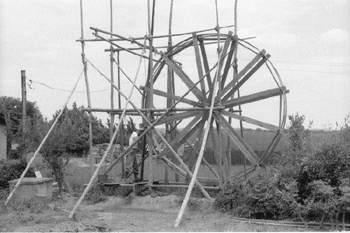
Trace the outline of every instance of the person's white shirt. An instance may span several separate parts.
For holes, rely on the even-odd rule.
[[[135,130],[131,135],[129,139],[129,146],[135,142],[137,140],[138,136],[137,132]],[[137,148],[138,147],[137,144],[137,142],[133,147],[133,148]]]

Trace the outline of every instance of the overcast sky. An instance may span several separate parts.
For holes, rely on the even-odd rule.
[[[238,0],[238,37],[257,37],[249,41],[260,49],[266,49],[271,56],[271,60],[277,68],[285,85],[291,91],[288,95],[288,114],[301,113],[314,122],[314,128],[325,128],[343,122],[344,118],[350,111],[350,16],[350,0]],[[75,41],[80,38],[80,13],[78,0],[0,0],[0,95],[17,97],[21,97],[20,80],[20,70],[26,70],[28,79],[48,85],[57,89],[70,90],[82,69],[80,44]],[[177,33],[212,28],[216,25],[214,0],[174,0],[173,32]],[[147,0],[124,1],[114,0],[114,31],[125,36],[145,36],[147,29]],[[54,90],[35,82],[28,91],[28,100],[36,102],[44,116],[51,118],[54,112],[60,108],[65,101],[69,93],[64,91]],[[109,30],[109,0],[84,0],[85,38],[92,38],[90,26]],[[89,69],[89,76],[92,80],[91,84],[92,96],[92,107],[109,107],[109,99],[108,84],[97,77],[96,73]],[[108,54],[102,51],[107,48],[107,43],[87,43],[86,54],[104,73],[109,74]],[[155,30],[155,34],[166,34],[170,0],[157,1]],[[221,26],[233,24],[234,0],[218,0],[219,8],[219,22]],[[135,73],[138,61],[125,54],[120,61],[127,66],[126,70],[132,78]],[[86,107],[86,96],[84,92],[84,82],[80,82],[77,93],[73,96],[73,100]],[[102,114],[98,117],[107,118],[106,114]]]

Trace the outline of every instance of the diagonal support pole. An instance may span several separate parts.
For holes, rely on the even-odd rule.
[[[131,100],[130,102],[129,102],[132,106],[140,115],[148,126],[148,128],[143,132],[145,133],[149,131],[150,129],[154,129],[154,131],[161,139],[171,152],[176,158],[188,173],[192,178],[192,173],[185,164],[177,153],[170,145],[160,132],[154,128],[155,124],[173,109],[179,101],[178,101],[170,108],[160,117],[155,121],[152,124],[149,120],[137,107]],[[200,190],[206,198],[211,199],[209,200],[213,199],[210,196],[207,192],[199,182],[200,181],[196,180],[195,181]],[[106,80],[112,84],[110,79],[100,71],[88,60],[87,60],[91,66],[99,72],[101,76],[105,78]],[[127,99],[127,98],[124,94],[118,87],[113,84],[113,87],[120,93],[122,97]],[[120,157],[125,156],[126,152],[131,150],[133,144],[132,143]],[[183,96],[184,97],[191,91],[191,87]],[[119,160],[115,160],[111,165],[115,165]],[[142,134],[141,134],[134,143],[136,143],[140,139]],[[111,166],[107,169],[106,173],[111,170]],[[193,87],[194,87],[200,82],[198,81],[199,82],[195,83]]]
[[[55,127],[59,119],[63,113],[67,105],[76,89],[79,82],[82,76],[83,72],[82,72],[76,82],[73,89],[72,90],[64,105],[62,107],[54,122],[51,126],[49,130],[45,136],[41,143],[38,147],[30,161],[28,163],[25,169],[20,177],[17,182],[13,189],[7,198],[5,202],[5,206],[6,206],[13,196],[16,190],[19,186],[26,173],[27,173],[31,165],[43,146],[46,141],[51,133]]]

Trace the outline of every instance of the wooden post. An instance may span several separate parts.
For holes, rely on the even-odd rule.
[[[112,84],[114,84],[114,68],[113,63],[114,57],[113,46],[114,45],[110,44],[110,60],[109,58],[110,64],[110,70],[111,82],[112,82],[111,86],[110,99],[110,103],[111,109],[114,109],[114,89]],[[110,39],[113,39],[112,32],[113,34],[113,0],[110,0]],[[110,141],[113,135],[114,121],[114,114],[112,111],[110,114],[110,123],[109,127],[110,139]]]
[[[91,178],[88,184],[83,193],[70,213],[69,218],[73,218],[76,210],[83,200],[90,189],[91,189],[92,185],[96,178],[100,169],[101,169],[102,165],[106,159],[112,147],[113,142],[115,139],[122,125],[120,124],[119,124],[113,135],[113,136],[101,160]],[[133,92],[140,68],[141,64],[141,59],[138,67],[135,77],[133,81],[133,84],[131,88],[130,93],[128,97],[126,97],[127,100],[121,116],[121,119],[125,119],[124,118],[128,104],[131,103],[131,97]],[[113,87],[117,87],[114,85],[113,83]],[[132,148],[132,145],[128,146]],[[121,157],[122,156],[118,157],[121,158]]]
[[[83,9],[83,5],[82,0],[80,0],[80,8],[81,28],[81,46],[82,52],[81,57],[82,55],[82,61],[84,69],[85,87],[86,85],[87,98],[88,108],[91,109],[91,104],[90,91],[88,78],[87,69],[87,64],[85,56],[85,47],[84,36]],[[92,113],[90,110],[88,115],[89,133],[89,146],[90,166],[90,171],[92,176],[93,171],[94,157],[93,159],[92,148],[93,144],[92,142],[93,138],[92,133]]]
[[[71,92],[65,103],[62,107],[55,120],[47,133],[31,159],[28,163],[20,178],[18,180],[16,184],[11,192],[7,198],[5,202],[5,206],[6,206],[12,197],[14,193],[19,186],[23,178],[28,171],[31,165],[36,157],[40,151],[42,147],[48,138],[50,134],[54,128],[59,119],[68,103],[72,96],[77,86],[82,75],[80,75],[75,84],[74,87]]]
[[[171,152],[184,168],[190,175],[192,178],[192,171],[191,173],[186,165],[177,153],[167,141],[161,134],[161,133],[154,129],[152,128],[176,106],[177,102],[178,104],[191,90],[190,88],[173,106],[167,110],[166,110],[164,114],[158,118],[152,123],[149,120],[136,106],[131,100],[130,103],[132,106],[138,113],[143,119],[143,121],[147,124],[147,128],[142,134],[143,137],[149,130],[153,129],[153,130],[159,137],[168,148]],[[211,200],[211,199],[210,195],[206,192],[201,184],[196,180],[195,181],[198,186],[200,190],[206,198]],[[110,79],[99,70],[89,61],[88,61],[91,66],[105,79],[110,83]],[[113,162],[112,162],[106,170],[105,174],[109,172],[114,165],[119,161],[117,160]],[[117,86],[114,85],[114,87],[120,94],[123,98],[128,99]],[[123,153],[121,156],[123,156],[131,150],[131,146],[129,146]],[[198,84],[200,82],[197,82],[194,86]],[[141,138],[141,134],[139,137]]]
[[[167,71],[167,93],[174,95],[174,73],[172,69],[168,66]],[[167,51],[169,52],[171,51],[172,43],[172,35],[171,37],[172,31],[172,25],[173,5],[174,0],[171,0],[170,6],[169,21],[169,26],[168,35],[169,33],[168,42],[168,46]],[[175,124],[168,123],[167,125],[166,123],[166,138],[169,142],[170,141],[175,137]],[[164,174],[165,172],[164,178],[164,182],[167,183],[169,182],[168,174],[168,170],[166,166],[164,168]],[[173,105],[174,101],[174,100],[168,97],[167,100],[167,108],[169,108]],[[180,179],[177,173],[175,173],[175,180],[176,182]],[[169,59],[173,59],[170,56]]]
[[[121,114],[119,114],[119,124],[121,124],[121,128],[122,126],[120,133],[121,149],[122,153],[124,150],[124,143],[123,145],[124,139],[124,123],[122,119],[121,118]],[[117,51],[117,65],[118,63],[117,70],[117,84],[119,89],[121,88],[121,84],[120,79],[121,75],[120,74],[120,53],[121,52]],[[121,162],[122,168],[122,174],[125,174],[125,161],[123,158]],[[118,109],[121,109],[121,97],[119,91],[118,94]],[[112,89],[114,85],[111,81],[111,87]],[[124,182],[126,180],[125,178]]]
[[[149,50],[148,76],[148,80],[149,88],[147,95],[147,99],[146,106],[148,108],[154,108],[153,103],[153,82],[154,84],[153,75],[153,49]],[[152,13],[151,10],[151,5],[150,0],[147,1],[148,9],[148,29],[149,43],[149,47],[152,48],[153,47],[153,38],[154,26],[155,6],[155,0],[153,0],[152,7]],[[154,176],[153,170],[154,172],[153,165],[153,154],[154,144],[152,136],[153,134],[152,130],[151,130],[148,135],[148,144],[149,152],[148,150],[149,156],[149,182],[149,188],[151,191],[151,186],[153,183],[153,174]],[[153,112],[149,112],[147,115],[149,120],[153,121]]]
[[[22,98],[22,123],[21,142],[21,151],[22,159],[24,158],[26,146],[25,147],[26,141],[25,142],[26,125],[26,104],[27,100],[26,83],[26,77],[25,70],[21,70],[21,80]]]

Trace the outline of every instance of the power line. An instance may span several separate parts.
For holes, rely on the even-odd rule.
[[[33,83],[35,83],[43,86],[50,89],[58,91],[71,92],[71,90],[64,89],[58,88],[57,88],[50,86],[47,84],[41,82],[35,81],[31,79],[28,79],[29,83],[28,84],[30,89],[35,89],[32,86]],[[90,91],[91,93],[102,92],[110,90],[110,88],[106,88],[108,89],[104,89],[98,90]],[[75,91],[78,93],[86,93],[86,91]]]

